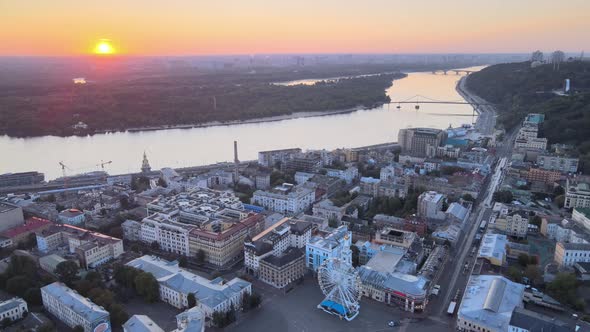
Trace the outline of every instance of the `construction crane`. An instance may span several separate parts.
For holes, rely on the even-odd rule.
[[[64,189],[67,189],[67,180],[66,167],[69,171],[70,170],[72,169],[67,166],[61,161],[60,160],[59,164],[61,167],[63,176],[64,184]]]
[[[100,166],[102,170],[103,174],[103,182],[106,183],[106,178],[105,165],[111,164],[113,162],[111,161],[103,162],[101,159],[101,163],[100,163],[96,165],[97,167]]]

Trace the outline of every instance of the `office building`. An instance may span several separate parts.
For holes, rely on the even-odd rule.
[[[259,190],[255,191],[251,200],[252,204],[261,206],[271,211],[282,213],[288,215],[295,215],[308,209],[315,200],[315,190],[310,188],[284,183],[283,185],[276,187],[271,190],[265,191]]]
[[[447,134],[443,130],[427,128],[408,128],[406,129],[400,129],[398,133],[398,143],[401,147],[403,153],[406,153],[411,155],[433,157],[436,155],[437,148],[445,142]]]
[[[110,319],[109,313],[103,308],[95,304],[58,281],[41,288],[41,294],[44,308],[58,319],[71,328],[81,326],[85,332],[93,332],[98,331],[107,332],[111,332]]]
[[[521,284],[513,282],[501,276],[491,275],[472,275],[469,279],[459,307],[457,318],[457,328],[462,331],[479,332],[485,331],[492,332],[507,332],[511,318],[514,308],[522,308],[525,286]]]
[[[547,138],[528,137],[524,137],[522,138],[518,138],[515,140],[514,147],[516,149],[533,149],[546,150],[548,142]]]
[[[578,330],[574,327],[554,317],[548,316],[520,307],[515,307],[512,313],[509,323],[508,332],[573,332]]]
[[[172,262],[153,256],[146,255],[129,262],[125,265],[150,273],[157,279],[160,289],[160,299],[165,302],[179,309],[187,308],[188,304],[187,297],[189,293],[193,293],[196,299],[197,307],[203,311],[207,317],[211,318],[214,312],[227,312],[232,308],[239,310],[242,306],[242,301],[245,294],[250,294],[252,291],[250,283],[239,278],[235,278],[227,282],[221,278],[210,280],[204,278],[180,268],[177,261]]]

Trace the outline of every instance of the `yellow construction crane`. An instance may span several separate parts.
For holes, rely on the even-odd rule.
[[[101,163],[100,163],[96,165],[97,167],[100,166],[104,174],[103,177],[103,182],[107,183],[106,182],[106,173],[104,167],[104,166],[112,163],[112,161],[103,162],[101,159]]]
[[[61,167],[63,176],[64,184],[64,189],[67,189],[67,179],[66,168],[70,170],[72,169],[67,166],[61,161],[60,160],[59,164]]]

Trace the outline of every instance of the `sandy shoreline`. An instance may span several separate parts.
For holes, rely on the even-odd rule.
[[[100,134],[118,132],[132,132],[149,131],[173,129],[185,129],[224,126],[247,124],[281,121],[286,120],[291,120],[301,118],[315,117],[350,113],[362,110],[370,109],[382,106],[383,104],[379,103],[371,107],[358,107],[342,110],[325,111],[305,112],[300,112],[276,116],[250,119],[244,120],[214,121],[198,124],[168,125],[145,127],[130,128],[123,130],[105,130],[95,131],[94,134]]]

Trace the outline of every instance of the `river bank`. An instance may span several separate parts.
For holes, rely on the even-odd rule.
[[[342,110],[325,111],[305,112],[300,112],[276,116],[242,120],[218,121],[213,121],[200,124],[165,125],[160,126],[140,127],[130,128],[123,130],[104,130],[96,131],[92,134],[100,134],[122,132],[134,132],[151,131],[173,129],[180,129],[203,128],[221,126],[225,126],[271,122],[297,119],[302,118],[317,117],[333,115],[350,113],[362,110],[366,110],[383,106],[383,103],[378,103],[370,107],[358,107]]]
[[[474,127],[485,135],[492,135],[495,129],[497,112],[494,106],[490,105],[489,102],[469,91],[466,86],[466,81],[468,76],[463,76],[458,82],[456,86],[456,90],[459,95],[469,103],[478,104],[477,106],[473,104],[475,112],[479,115],[478,116]],[[487,104],[489,105],[480,105],[482,104]]]

